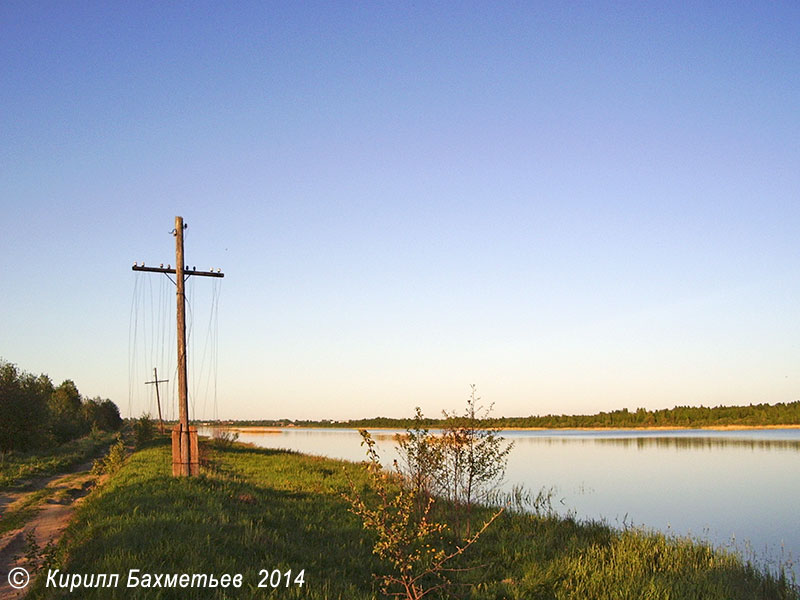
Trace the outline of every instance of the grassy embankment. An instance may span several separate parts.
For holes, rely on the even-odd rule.
[[[115,589],[82,589],[71,594],[43,588],[44,578],[40,577],[28,598],[76,597],[97,598],[290,598],[359,600],[382,597],[372,574],[385,569],[371,553],[372,541],[340,495],[349,488],[348,477],[361,487],[367,480],[360,465],[288,452],[239,446],[207,451],[212,466],[199,478],[183,479],[170,477],[170,454],[165,442],[158,442],[130,456],[124,467],[80,507],[60,546],[58,567],[65,573],[120,573],[121,584]],[[745,565],[736,557],[690,541],[668,539],[659,534],[613,530],[603,525],[553,517],[503,514],[463,558],[475,569],[451,575],[461,582],[475,584],[451,588],[451,596],[478,599],[500,598],[611,599],[716,599],[799,598],[797,592]],[[149,573],[184,573],[243,574],[243,588],[226,590],[125,589],[125,579],[130,568]],[[304,569],[304,587],[258,588],[262,569],[292,570],[292,579]]]

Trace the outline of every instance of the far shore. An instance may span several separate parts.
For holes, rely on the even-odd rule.
[[[694,430],[727,431],[775,429],[800,429],[800,424],[788,424],[786,425],[760,425],[756,426],[744,425],[733,425],[689,426],[656,426],[634,427],[560,427],[556,428],[538,427],[500,427],[504,431],[673,431]],[[305,426],[266,427],[260,426],[218,426],[222,428],[233,431],[253,433],[281,433],[286,430],[303,429],[350,429],[357,430],[362,428],[349,426],[343,424],[339,427]],[[385,427],[367,427],[371,430],[388,430],[395,431],[403,428]],[[207,427],[216,427],[212,424]],[[430,429],[437,429],[435,426]]]

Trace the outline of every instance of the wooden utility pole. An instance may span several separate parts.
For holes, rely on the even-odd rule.
[[[177,341],[178,363],[179,421],[172,434],[173,446],[173,474],[185,476],[197,474],[199,466],[197,435],[196,427],[189,428],[188,392],[186,337],[185,310],[186,301],[184,287],[185,279],[193,275],[211,277],[225,277],[219,270],[203,271],[189,270],[184,261],[184,239],[183,232],[186,227],[181,216],[176,216],[173,234],[176,238],[176,268],[166,267],[148,267],[134,263],[133,270],[138,271],[156,272],[176,275],[175,282],[177,289]]]
[[[184,287],[184,241],[183,237],[184,225],[182,217],[176,215],[175,226],[176,248],[177,322],[179,414],[179,435],[181,475],[191,475],[191,444],[188,413],[188,396],[186,342],[185,311],[186,301]]]
[[[160,400],[159,386],[158,384],[162,382],[168,382],[168,380],[158,380],[157,369],[158,368],[154,367],[154,380],[152,381],[145,382],[145,384],[155,384],[158,411],[159,421],[159,425],[160,433],[163,434],[164,432],[164,425],[162,415]]]

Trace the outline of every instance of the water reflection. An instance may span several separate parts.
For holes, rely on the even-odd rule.
[[[772,440],[705,437],[664,436],[660,437],[652,436],[640,437],[535,437],[535,443],[569,445],[579,444],[588,445],[594,444],[616,446],[627,448],[645,449],[654,447],[666,449],[691,450],[740,448],[754,450],[765,451],[776,450],[800,452],[800,440]]]

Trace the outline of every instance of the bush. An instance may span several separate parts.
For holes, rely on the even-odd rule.
[[[465,412],[461,415],[444,411],[445,422],[441,436],[432,435],[424,426],[425,420],[419,408],[416,409],[413,425],[397,440],[402,463],[398,465],[399,470],[420,499],[432,495],[437,495],[449,501],[455,533],[459,533],[463,513],[466,523],[466,536],[470,534],[470,517],[475,503],[486,503],[504,477],[507,458],[514,443],[506,443],[489,417],[493,406],[484,407],[479,404],[480,398],[476,396],[476,386],[472,385]]]
[[[232,447],[239,438],[239,432],[233,432],[227,429],[215,428],[212,432],[212,443],[217,447],[221,449],[227,449]]]
[[[470,530],[470,517],[474,504],[486,501],[489,495],[500,483],[504,477],[508,455],[513,446],[513,442],[506,443],[489,417],[494,404],[484,407],[478,404],[481,399],[476,396],[476,387],[473,383],[464,415],[442,411],[446,421],[441,439],[437,440],[441,447],[442,459],[438,480],[440,484],[439,492],[452,502],[456,515],[456,528],[458,529],[460,520],[459,513],[463,511],[466,515],[466,529],[468,537]]]
[[[149,414],[143,414],[142,416],[135,420],[133,426],[135,443],[137,447],[140,447],[154,438],[155,434],[155,425],[153,420]]]
[[[367,430],[361,430],[362,444],[367,446],[368,470],[376,500],[359,493],[351,481],[351,493],[345,495],[351,506],[350,510],[361,518],[364,527],[378,536],[372,551],[390,566],[390,573],[379,576],[384,594],[405,598],[407,600],[419,600],[430,593],[450,586],[451,582],[446,573],[451,571],[449,563],[471,546],[503,511],[499,510],[472,536],[457,543],[447,541],[448,525],[434,518],[431,512],[435,499],[431,496],[420,502],[419,489],[412,485],[398,473],[391,474],[383,469],[373,440]]]
[[[406,429],[405,434],[396,436],[401,462],[395,466],[404,478],[407,485],[411,487],[417,497],[418,509],[422,510],[424,504],[431,495],[437,491],[438,485],[437,481],[443,466],[443,457],[442,448],[433,435],[424,425],[424,418],[420,408],[416,407],[413,425]]]
[[[94,474],[101,474],[105,473],[112,475],[117,472],[124,462],[125,456],[125,449],[123,440],[121,435],[117,435],[117,440],[109,449],[108,453],[104,458],[96,460],[93,465],[91,472]]]

